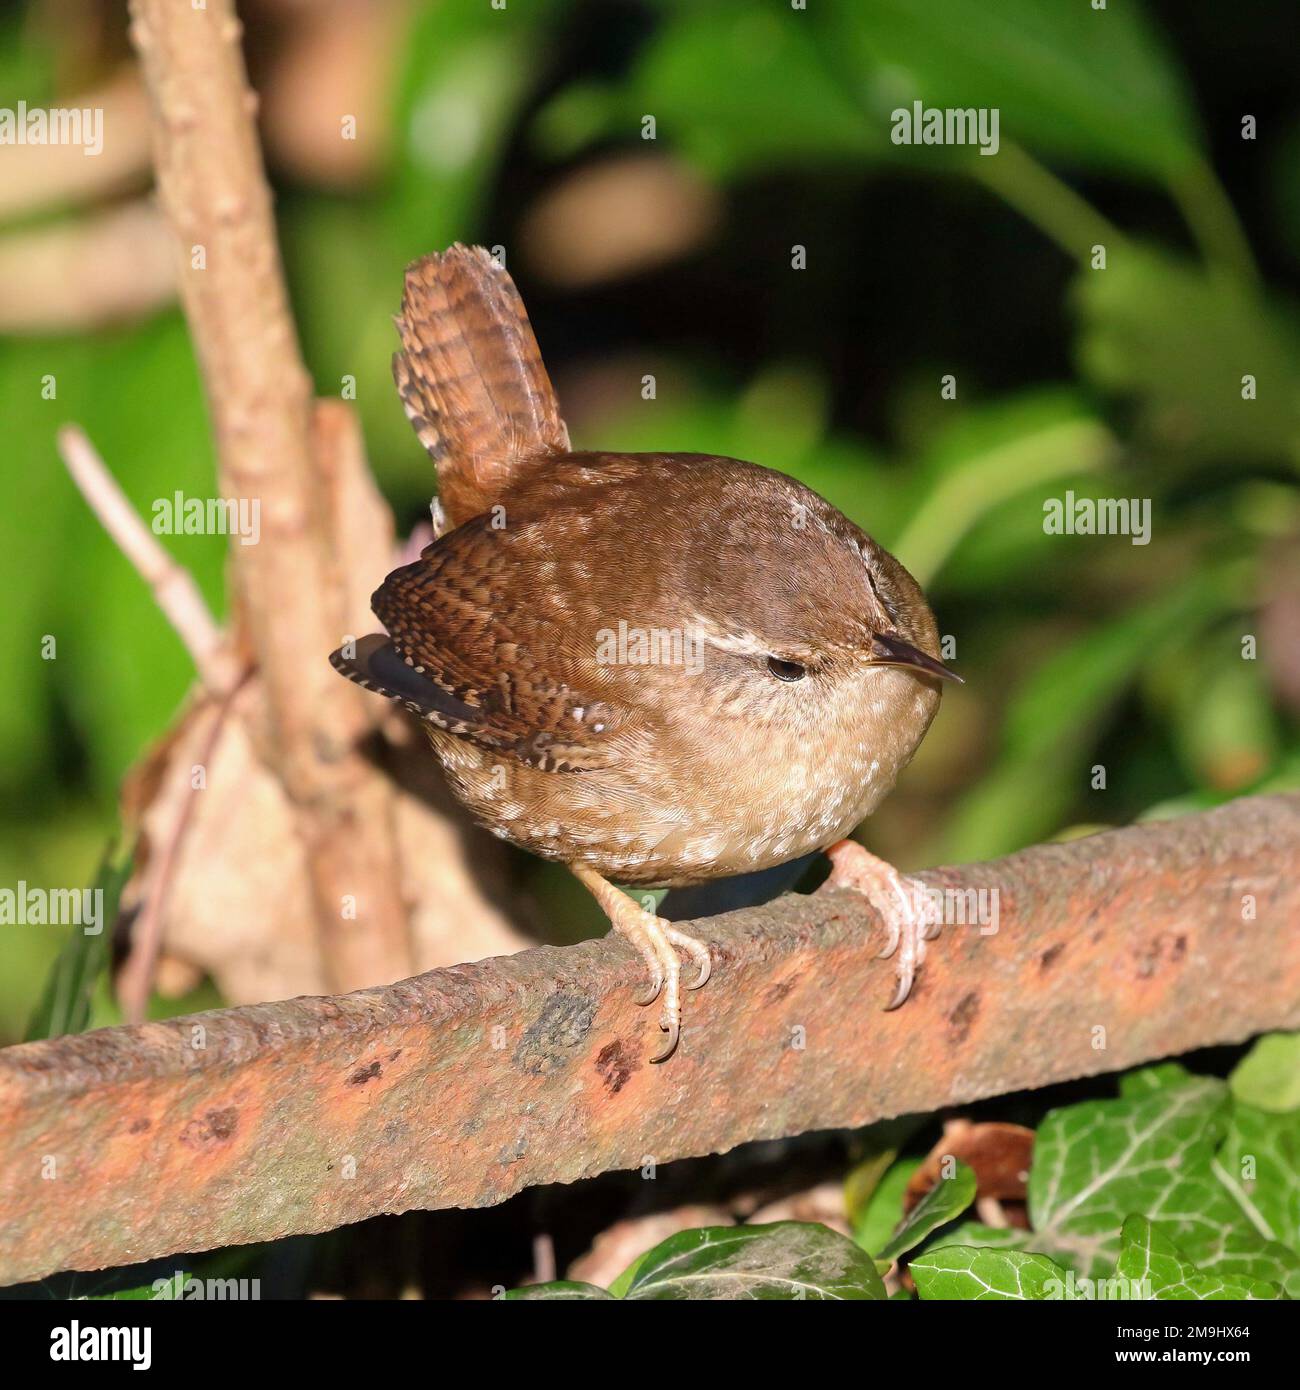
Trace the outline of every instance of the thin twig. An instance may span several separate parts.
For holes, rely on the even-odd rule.
[[[996,1197],[987,1196],[976,1199],[976,1212],[981,1223],[987,1226],[999,1229],[1007,1228],[1009,1224],[1002,1203]]]
[[[180,855],[180,850],[192,821],[197,799],[191,767],[180,766],[179,773],[188,780],[180,807],[163,844],[150,882],[148,894],[132,926],[129,954],[118,975],[116,985],[119,1003],[127,1023],[142,1023],[152,990],[163,938],[164,909]],[[252,671],[247,667],[241,677],[220,697],[211,713],[211,722],[200,746],[198,762],[205,768],[211,763],[238,691]]]
[[[60,455],[87,504],[150,589],[157,604],[185,646],[206,689],[218,696],[230,691],[238,668],[191,574],[173,559],[147,528],[84,432],[73,424],[58,430],[57,442]]]

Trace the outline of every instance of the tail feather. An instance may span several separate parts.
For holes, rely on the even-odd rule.
[[[400,703],[429,722],[454,733],[465,733],[477,726],[482,713],[426,677],[422,668],[416,668],[400,654],[385,634],[370,634],[330,653],[329,661],[337,671],[358,685]]]
[[[393,359],[394,378],[406,412],[419,438],[437,463],[440,498],[453,525],[486,511],[529,463],[569,448],[568,434],[524,307],[511,278],[483,248],[455,245],[444,253],[426,256],[407,268],[401,314],[395,320],[403,346]]]

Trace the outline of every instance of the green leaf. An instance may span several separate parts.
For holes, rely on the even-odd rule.
[[[1166,1062],[1125,1074],[1119,1081],[1120,1098],[1131,1099],[1141,1098],[1169,1086],[1183,1084],[1192,1079],[1192,1075],[1180,1064],[1175,1062]]]
[[[868,4],[819,6],[824,21],[825,55],[876,122],[888,132],[890,112],[918,100],[933,107],[992,108],[1000,111],[1000,137],[1099,168],[1109,174],[1123,170],[1164,177],[1183,171],[1198,158],[1198,145],[1185,84],[1158,36],[1134,5],[1115,5],[1101,13],[1084,4],[1048,3],[1037,0],[933,0],[921,6],[912,0],[873,0]],[[912,146],[904,148],[917,160],[947,155],[946,147]]]
[[[1098,1277],[1118,1258],[1120,1229],[1126,1216],[1134,1211],[1159,1216],[1167,1209],[1188,1214],[1177,1222],[1180,1237],[1195,1225],[1200,1241],[1216,1237],[1222,1221],[1206,1220],[1205,1211],[1216,1202],[1218,1189],[1208,1165],[1225,1127],[1226,1088],[1218,1081],[1197,1079],[1180,1086],[1164,1087],[1146,1096],[1080,1104],[1050,1113],[1038,1132],[1028,1194],[1036,1245],[1075,1264],[1085,1276]]]
[[[610,1294],[617,1298],[625,1297],[632,1282],[642,1265],[653,1252],[653,1248],[638,1257],[616,1277],[609,1287]]]
[[[975,1201],[977,1184],[974,1171],[959,1162],[952,1177],[940,1180],[920,1201],[894,1236],[877,1254],[878,1261],[887,1266],[918,1245],[935,1230],[953,1220]]]
[[[592,1301],[613,1299],[613,1295],[593,1284],[573,1281],[556,1281],[509,1290],[504,1294],[504,1301]]]
[[[600,129],[604,135],[625,140],[640,135],[643,114],[654,113],[657,139],[680,151],[704,171],[725,179],[783,164],[800,166],[848,162],[856,165],[890,151],[888,122],[873,121],[825,65],[816,47],[811,26],[795,13],[729,0],[715,0],[714,4],[681,6],[665,18],[627,79],[604,91],[604,101],[588,87],[577,98],[565,96],[542,113],[540,128],[549,145],[571,149],[576,135]]]
[[[854,1240],[860,1248],[870,1253],[880,1250],[888,1242],[903,1216],[903,1205],[906,1189],[912,1176],[922,1161],[919,1157],[905,1157],[892,1165],[881,1180],[865,1205],[857,1214],[853,1221]]]
[[[1239,1101],[1263,1111],[1282,1112],[1300,1109],[1300,1033],[1274,1033],[1260,1037],[1246,1056],[1238,1064],[1229,1077],[1229,1085],[1234,1097]]]
[[[1075,284],[1080,323],[1077,354],[1082,372],[1102,388],[1136,400],[1141,434],[1162,444],[1185,467],[1199,458],[1221,459],[1235,467],[1256,459],[1272,465],[1281,457],[1296,461],[1300,424],[1300,394],[1293,389],[1300,353],[1300,333],[1291,314],[1243,279],[1209,272],[1157,248],[1130,245],[1114,250],[1104,271],[1082,271]],[[1256,399],[1242,399],[1244,374],[1255,377]]]
[[[122,890],[131,874],[131,858],[114,865],[111,848],[105,855],[92,890],[102,895],[98,932],[91,934],[78,925],[74,927],[45,984],[40,1001],[32,1015],[25,1036],[26,1041],[54,1038],[83,1031],[89,1020],[92,1000],[97,981],[108,963],[112,924],[116,919]]]
[[[1168,1084],[1146,1095],[1078,1105],[1050,1113],[1038,1132],[1028,1190],[1032,1234],[1028,1242],[1090,1278],[1100,1279],[1118,1260],[1122,1222],[1135,1212],[1161,1222],[1181,1251],[1203,1272],[1283,1284],[1300,1274],[1300,1259],[1250,1217],[1247,1208],[1223,1180],[1223,1168],[1215,1163],[1215,1152],[1228,1129],[1229,1109],[1225,1083],[1198,1077],[1181,1084]]]
[[[937,574],[971,528],[1006,501],[1029,491],[1105,468],[1116,456],[1116,440],[1100,421],[1087,411],[1074,393],[1053,390],[1031,392],[970,411],[933,442],[919,470],[921,492],[915,514],[890,546],[923,586]],[[1041,510],[1033,517],[1038,535],[1042,538]]]
[[[1059,1297],[1067,1282],[1067,1271],[1042,1254],[954,1245],[928,1251],[910,1261],[909,1270],[922,1300],[954,1300],[977,1301],[1040,1300],[1052,1296]]]
[[[1274,1284],[1243,1278],[1231,1279],[1199,1272],[1194,1264],[1183,1256],[1163,1227],[1138,1214],[1125,1219],[1121,1236],[1122,1246],[1116,1268],[1122,1295],[1111,1280],[1107,1297],[1123,1297],[1129,1300],[1188,1301],[1274,1299],[1279,1298],[1279,1291]]]
[[[1277,1115],[1240,1102],[1234,1106],[1226,1137],[1216,1160],[1215,1171],[1248,1222],[1265,1240],[1280,1243],[1300,1255],[1300,1109]],[[1288,1289],[1300,1290],[1300,1285],[1295,1278],[1286,1281]],[[1254,1268],[1257,1277],[1271,1277],[1261,1267]]]
[[[626,1295],[627,1299],[792,1300],[884,1300],[885,1288],[872,1260],[851,1241],[821,1225],[783,1221],[768,1225],[702,1228],[679,1233],[660,1244],[639,1263]]]
[[[854,1228],[863,1220],[877,1191],[900,1166],[907,1170],[896,1190],[893,1206],[880,1239],[872,1246],[859,1244],[870,1253],[886,1240],[902,1213],[902,1198],[907,1179],[919,1160],[906,1160],[901,1166],[897,1161],[899,1152],[917,1127],[917,1117],[903,1117],[879,1122],[864,1129],[855,1136],[855,1163],[844,1182],[844,1206],[849,1225]]]
[[[1014,1227],[992,1227],[979,1222],[966,1221],[938,1237],[929,1244],[926,1253],[951,1246],[977,1246],[983,1248],[1018,1250],[1024,1251],[1032,1241],[1032,1233]]]
[[[1038,1131],[1028,1193],[1032,1231],[993,1230],[968,1223],[938,1238],[926,1253],[956,1245],[1039,1250],[1088,1279],[1103,1280],[1119,1259],[1123,1220],[1136,1213],[1155,1221],[1197,1272],[1223,1284],[1271,1283],[1292,1295],[1300,1288],[1300,1256],[1284,1242],[1294,1239],[1298,1216],[1296,1116],[1267,1116],[1240,1106],[1231,1113],[1225,1084],[1214,1079],[1163,1077],[1165,1083],[1151,1090],[1152,1068],[1145,1082],[1130,1081],[1129,1094],[1119,1100],[1083,1103],[1050,1113]],[[1198,1296],[1207,1296],[1213,1285],[1197,1285]]]
[[[1162,660],[1168,642],[1200,631],[1247,599],[1246,572],[1235,561],[1209,566],[1047,656],[1022,686],[1008,707],[1000,759],[974,790],[962,799],[935,854],[947,863],[994,857],[1035,842],[1053,832],[1085,783],[1086,756],[1106,716],[1147,666]]]

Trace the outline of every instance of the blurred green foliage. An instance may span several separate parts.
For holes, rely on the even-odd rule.
[[[416,6],[392,56],[391,140],[369,182],[344,194],[283,172],[277,192],[283,251],[306,356],[322,395],[353,376],[372,464],[405,525],[421,515],[432,480],[390,386],[391,321],[406,261],[455,239],[505,245],[559,385],[621,373],[626,385],[571,422],[578,446],[708,450],[768,463],[806,480],[901,555],[925,583],[968,685],[950,696],[916,764],[866,837],[905,863],[995,855],[1052,834],[1175,811],[1300,778],[1300,737],[1260,616],[1300,530],[1300,344],[1294,300],[1298,112],[1269,87],[1269,54],[1285,48],[1286,11],[1266,6],[1245,35],[1265,104],[1259,145],[1240,139],[1245,98],[1195,7],[1112,5],[1105,12],[1032,0],[786,4],[742,2],[582,5],[556,1],[498,10],[468,2]],[[172,309],[135,325],[81,335],[0,340],[7,464],[0,472],[0,644],[11,657],[0,699],[0,882],[86,882],[113,827],[119,779],[173,716],[192,676],[183,652],[136,577],[88,514],[54,455],[54,429],[69,419],[83,425],[144,516],[155,497],[212,492],[213,457],[202,394],[182,318]],[[573,292],[549,286],[519,235],[531,205],[574,170],[616,152],[677,156],[722,197],[722,223],[665,267]],[[890,143],[890,111],[912,103],[999,108],[1000,153]],[[0,937],[0,1042],[19,1036],[61,940],[6,927]],[[1151,499],[1152,540],[1045,534],[1042,507],[1065,495]],[[0,50],[0,85],[35,102],[55,92],[59,35],[9,18]],[[223,612],[221,538],[172,536],[164,540]],[[655,401],[638,394],[645,370],[661,382]],[[791,270],[793,244],[808,246],[809,270]]]

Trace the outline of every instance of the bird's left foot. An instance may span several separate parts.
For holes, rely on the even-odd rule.
[[[850,888],[863,894],[880,915],[887,932],[887,940],[878,957],[888,958],[897,954],[895,991],[886,1007],[886,1011],[898,1008],[908,997],[917,971],[924,960],[927,942],[938,936],[941,926],[940,911],[921,880],[903,874],[885,861],[875,856],[855,841],[843,840],[827,849],[833,870],[828,882],[833,886]]]

